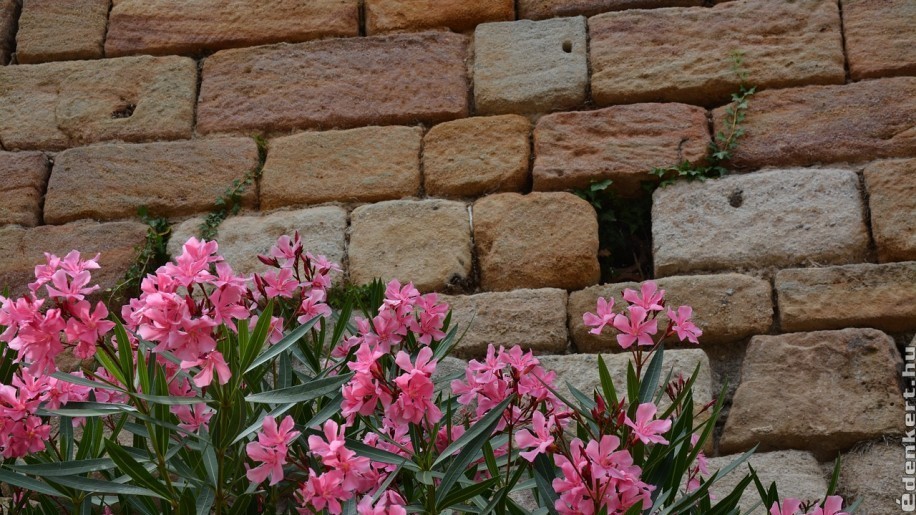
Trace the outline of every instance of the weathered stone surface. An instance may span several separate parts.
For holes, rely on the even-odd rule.
[[[848,327],[872,327],[891,332],[902,332],[916,329],[916,261],[877,265],[863,264],[820,268],[783,270],[777,273],[774,285],[777,293],[781,327],[783,331],[805,331],[821,329],[836,329]]]
[[[106,144],[70,149],[56,155],[44,207],[45,223],[58,224],[85,218],[107,220],[134,217],[139,206],[145,206],[152,215],[172,217],[192,214],[212,209],[215,201],[235,180],[239,180],[258,166],[258,150],[254,140],[247,138],[217,138],[187,141],[138,144]],[[250,186],[242,195],[242,205],[253,206],[256,201],[255,186]]]
[[[567,346],[567,332],[565,314],[567,299],[566,291],[554,288],[523,289],[506,292],[496,292],[462,296],[443,296],[441,300],[449,304],[452,310],[452,327],[459,327],[459,335],[468,329],[456,348],[457,355],[479,358],[486,355],[488,345],[511,347],[519,345],[538,354],[564,354]]]
[[[845,76],[839,9],[833,0],[805,0],[775,3],[752,0],[738,0],[717,5],[712,8],[699,7],[682,9],[632,10],[603,14],[589,19],[592,97],[600,105],[655,101],[675,101],[709,105],[725,102],[738,90],[741,80],[734,70],[733,55],[737,50],[743,53],[743,66],[757,88],[781,88],[815,84],[843,84]]]
[[[392,126],[388,127],[368,127],[341,131],[307,132],[272,140],[261,180],[261,202],[264,210],[289,205],[314,204],[332,201],[360,201],[371,202],[413,196],[418,193],[421,181],[419,160],[422,134],[420,128]]]
[[[484,197],[475,203],[473,209],[474,238],[479,261],[482,289],[502,291],[523,288],[536,288],[551,287],[569,289],[579,289],[596,283],[601,275],[597,259],[598,243],[596,213],[587,202],[569,193],[534,193],[527,195],[503,193]]]
[[[912,29],[916,24],[916,4],[908,0],[846,0],[842,3],[845,40],[850,72],[853,79],[859,79],[911,74],[916,73],[916,34]]]
[[[792,498],[812,501],[822,499],[828,488],[827,479],[817,459],[809,452],[787,450],[761,453],[756,453],[747,461],[757,472],[762,484],[766,487],[775,482],[781,499]],[[710,490],[716,499],[723,499],[732,492],[748,471],[747,465],[741,465],[731,473],[717,480]],[[752,512],[747,511],[760,502],[760,496],[753,483],[746,488],[738,506],[742,513],[751,513],[755,515],[763,515],[769,512],[761,505]],[[740,455],[729,455],[709,459],[708,468],[711,473],[724,468],[737,459]]]
[[[367,283],[377,278],[387,281],[397,279],[405,283],[411,280],[420,291],[461,289],[471,282],[472,257],[470,226],[467,206],[460,202],[433,199],[418,201],[390,201],[361,206],[352,212],[349,254],[350,279],[357,284]]]
[[[799,449],[812,451],[821,459],[832,459],[837,451],[845,450],[859,441],[899,432],[903,429],[904,411],[898,383],[897,368],[902,361],[892,339],[882,332],[872,329],[847,329],[841,330],[753,337],[748,347],[742,370],[742,380],[736,392],[719,446],[720,453],[742,452],[759,443],[758,450]]]
[[[857,175],[850,171],[826,169],[787,169],[732,176],[712,181],[689,183],[684,182],[656,190],[653,200],[652,221],[654,264],[657,276],[696,271],[758,269],[806,264],[840,264],[865,261],[869,242]]]
[[[16,40],[17,44],[17,61],[21,64],[80,59],[93,59],[102,58],[110,0],[26,0],[23,4]]]
[[[865,183],[867,188],[873,234],[877,248],[878,257],[880,262],[916,260],[916,159],[880,161],[869,165],[864,170]]]
[[[0,66],[7,64],[9,60],[11,51],[14,47],[14,40],[17,15],[19,8],[19,0],[0,0]]]
[[[521,190],[527,185],[530,150],[529,138],[531,127],[527,119],[518,115],[471,118],[453,121],[435,126],[425,136],[423,154],[425,189],[428,195],[439,196],[477,197],[488,193]]]
[[[0,139],[6,149],[40,149],[55,150],[107,140],[140,141],[190,138],[193,126],[197,70],[195,62],[187,57],[143,57],[50,63],[35,65],[9,66],[0,68]]]
[[[120,222],[106,223],[83,222],[60,226],[45,226],[26,229],[16,226],[0,227],[0,254],[3,258],[0,262],[0,290],[9,287],[14,295],[22,295],[27,291],[26,284],[34,280],[34,266],[45,262],[45,251],[62,257],[72,250],[78,250],[89,258],[99,252],[101,269],[92,271],[93,283],[99,284],[103,290],[113,287],[123,276],[136,259],[136,248],[145,242],[147,225],[136,222]]]
[[[709,139],[705,110],[695,106],[669,103],[617,106],[593,111],[558,113],[546,116],[539,120],[534,133],[535,159],[533,172],[534,188],[538,190],[559,190],[585,187],[595,181],[611,179],[616,190],[630,194],[640,191],[640,182],[651,178],[649,172],[655,167],[674,166],[686,160],[695,164],[705,160]]]
[[[359,32],[358,0],[312,0],[305,2],[294,0],[197,0],[190,2],[183,0],[115,0],[111,12],[105,48],[107,56],[118,56],[141,53],[148,54],[196,54],[202,51],[285,42],[299,42],[326,37],[358,36]]]
[[[537,21],[524,20],[483,24],[475,30],[474,90],[477,112],[485,114],[514,113],[539,113],[574,107],[584,102],[588,80],[586,22],[584,16]]]
[[[906,476],[905,448],[898,439],[893,440],[869,442],[842,456],[842,466],[838,489],[845,494],[847,499],[863,499],[862,505],[856,513],[863,515],[878,515],[898,513],[902,512],[901,507],[895,501],[907,492],[902,478]]]
[[[459,2],[444,2],[436,0],[365,0],[366,16],[366,30],[369,35],[395,31],[416,31],[425,29],[446,27],[459,32],[470,30],[480,23],[498,21],[513,20],[515,16],[514,0],[463,0]]]
[[[219,226],[217,238],[220,253],[237,273],[249,274],[255,272],[262,272],[269,268],[257,259],[257,254],[266,254],[280,236],[299,232],[305,250],[315,255],[325,255],[330,261],[343,265],[346,245],[347,213],[344,209],[334,206],[324,206],[315,208],[287,211],[276,211],[259,215],[230,216]],[[203,218],[196,217],[174,226],[168,247],[169,254],[174,257],[181,253],[181,247],[191,237],[198,237]]]
[[[557,17],[580,15],[591,16],[604,12],[631,9],[647,9],[660,7],[689,6],[698,6],[703,4],[703,0],[518,0],[519,18],[528,19],[541,19]]]
[[[704,333],[699,339],[702,346],[734,342],[756,334],[768,333],[772,323],[773,309],[769,282],[741,274],[718,274],[714,275],[682,276],[664,278],[655,282],[665,291],[667,306],[673,309],[681,305],[688,305],[693,308],[694,322]],[[638,283],[622,283],[594,286],[570,294],[568,314],[571,336],[579,352],[616,352],[621,350],[616,341],[617,330],[608,326],[601,335],[589,334],[590,328],[584,325],[582,317],[585,312],[595,313],[598,297],[614,298],[617,312],[621,312],[626,304],[622,296],[623,290],[627,288],[639,291]],[[659,330],[663,331],[667,324],[667,317],[663,314],[658,317]],[[690,342],[679,345],[696,346]],[[670,338],[671,343],[676,342],[676,338]]]
[[[559,391],[563,393],[567,391],[567,383],[587,394],[601,388],[596,354],[572,354],[561,356],[539,356],[543,368],[557,372],[556,384],[560,387]],[[664,353],[664,362],[660,382],[660,386],[667,376],[668,371],[673,371],[672,378],[682,373],[685,378],[690,378],[699,363],[700,371],[694,385],[693,395],[696,406],[701,406],[711,401],[713,397],[713,390],[708,357],[699,349],[670,350]],[[627,363],[632,357],[628,354],[617,354],[613,355],[602,355],[618,392],[626,391]],[[662,405],[669,405],[667,399],[663,399]]]
[[[857,82],[841,86],[817,86],[760,92],[752,97],[743,127],[746,131],[732,157],[731,165],[741,168],[754,168],[769,165],[789,166],[836,162],[862,162],[880,158],[916,156],[916,96],[911,94],[916,88],[916,77],[900,77]],[[725,106],[712,112],[716,131],[724,130],[726,123]]]
[[[36,152],[23,152],[19,153],[5,152],[0,152],[0,225],[11,224],[16,224],[24,226],[35,226],[41,223],[42,217],[41,198],[44,193],[49,173],[49,163],[44,154]]]
[[[221,51],[205,60],[198,112],[198,130],[202,133],[262,130],[277,132],[300,128],[323,128],[439,122],[466,116],[468,111],[466,58],[467,37],[442,31],[415,34],[344,39]]]
[[[437,392],[440,391],[444,392],[443,397],[447,397],[451,391],[451,380],[462,377],[467,367],[467,361],[451,356],[446,356],[438,362],[436,370],[431,377]]]

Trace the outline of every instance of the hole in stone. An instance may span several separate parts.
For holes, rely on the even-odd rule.
[[[572,49],[572,42],[568,40],[567,40],[563,42],[562,47],[563,51],[566,53],[571,53]]]
[[[730,205],[735,208],[741,207],[743,203],[743,192],[740,190],[736,190],[728,196],[728,200]]]
[[[130,118],[134,113],[136,105],[131,103],[127,103],[122,107],[112,112],[111,117],[114,119],[119,119]]]

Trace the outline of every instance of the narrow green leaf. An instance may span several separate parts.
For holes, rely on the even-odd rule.
[[[434,468],[460,450],[465,448],[469,443],[477,438],[481,433],[488,432],[492,432],[491,426],[495,427],[500,417],[502,417],[506,408],[514,399],[514,395],[510,395],[499,404],[493,408],[482,418],[457,439],[445,448],[433,463]]]
[[[301,325],[283,337],[280,341],[273,345],[266,351],[259,356],[245,370],[246,374],[261,365],[271,360],[275,357],[284,352],[291,346],[297,342],[314,327],[314,326],[322,317],[318,316]],[[256,326],[255,335],[259,332]],[[259,318],[259,326],[261,320]]]
[[[642,379],[638,396],[638,403],[646,403],[651,401],[659,387],[663,363],[664,344],[660,344],[658,347],[649,364]]]
[[[172,495],[168,487],[157,479],[149,472],[116,442],[105,439],[105,446],[108,453],[111,458],[123,472],[129,476],[139,485],[154,492],[159,496],[165,499],[171,499]]]
[[[58,497],[66,497],[50,485],[16,472],[0,468],[0,483],[4,483],[38,493]]]
[[[250,395],[245,398],[246,402],[257,403],[268,403],[272,404],[295,403],[306,402],[328,394],[338,389],[350,379],[353,373],[343,375],[323,378],[314,380],[308,383],[287,388]]]

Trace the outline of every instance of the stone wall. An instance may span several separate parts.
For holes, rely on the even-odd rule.
[[[904,468],[899,440],[884,441],[904,431],[900,351],[916,330],[916,7],[912,0],[460,0],[0,0],[0,212],[0,283],[20,292],[42,252],[102,251],[103,286],[111,286],[131,263],[146,228],[133,217],[139,205],[174,222],[171,250],[193,233],[217,196],[235,180],[260,167],[261,180],[243,196],[244,212],[220,227],[221,248],[237,268],[250,272],[260,265],[249,257],[268,248],[275,236],[299,229],[310,248],[344,264],[349,280],[400,278],[448,295],[458,321],[473,324],[458,352],[465,358],[480,356],[488,342],[529,347],[581,389],[593,384],[594,353],[615,353],[613,336],[590,336],[580,320],[599,295],[614,296],[630,284],[599,284],[597,213],[569,190],[608,178],[623,195],[632,194],[652,168],[703,161],[712,134],[724,127],[730,95],[739,87],[730,56],[737,50],[758,93],[751,99],[743,137],[724,179],[657,189],[652,208],[654,275],[675,303],[691,304],[704,331],[702,350],[672,350],[672,362],[685,371],[702,363],[708,399],[728,379],[729,411],[714,447],[721,457],[761,444],[755,465],[792,495],[816,498],[826,486],[825,465],[840,453],[850,458],[841,483],[846,492],[868,494],[864,514],[893,514]],[[255,136],[267,139],[266,161],[259,156]]]

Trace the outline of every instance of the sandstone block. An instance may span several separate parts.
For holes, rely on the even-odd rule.
[[[775,482],[781,499],[792,498],[811,501],[823,499],[828,487],[826,475],[817,460],[810,452],[786,450],[770,452],[755,453],[746,463],[751,465],[758,474],[762,484],[766,487]],[[717,498],[722,499],[731,493],[748,471],[747,465],[741,465],[730,474],[718,479],[709,491]],[[745,490],[738,505],[741,513],[751,513],[755,515],[763,515],[769,512],[759,505],[753,512],[748,511],[755,505],[760,503],[760,496],[752,482]],[[725,468],[740,456],[740,454],[710,458],[708,465],[710,473]]]
[[[42,220],[42,209],[41,199],[44,193],[49,173],[49,163],[44,154],[36,152],[0,152],[0,225],[11,224],[17,224],[23,226],[35,226],[40,224]]]
[[[872,329],[847,329],[840,331],[827,331],[754,337],[749,344],[742,369],[742,379],[737,389],[719,446],[721,453],[743,452],[758,443],[760,451],[779,449],[799,449],[811,451],[822,460],[832,459],[836,452],[847,449],[856,442],[898,432],[903,429],[903,400],[900,393],[897,368],[902,361],[892,339],[882,332]]]
[[[395,31],[416,31],[425,29],[446,27],[459,32],[470,30],[480,23],[498,21],[511,20],[515,18],[514,0],[465,0],[458,2],[444,2],[433,0],[367,0],[365,5],[366,13],[366,30],[369,35]]]
[[[23,4],[17,36],[17,62],[22,64],[81,59],[95,59],[103,57],[103,51],[110,0],[26,0]]]
[[[18,16],[19,6],[18,0],[0,0],[0,66],[7,64],[14,45],[16,21]]]
[[[45,202],[45,221],[52,225],[85,218],[104,220],[133,217],[140,206],[147,207],[151,215],[173,217],[211,210],[215,202],[235,180],[240,180],[258,166],[258,150],[254,140],[247,138],[219,138],[140,144],[106,144],[70,149],[57,154]],[[247,187],[242,197],[243,205],[254,206],[256,201],[256,186]]]
[[[413,127],[390,126],[386,127],[368,127],[341,131],[307,132],[272,140],[261,180],[261,200],[264,210],[289,205],[314,204],[332,201],[356,201],[371,202],[413,196],[418,193],[420,185],[419,159],[421,143],[421,129]]]
[[[50,63],[35,65],[10,66],[0,68],[0,126],[0,139],[6,149],[40,149],[55,150],[109,140],[136,141],[186,139],[191,137],[196,93],[197,64],[189,58],[175,57],[144,57]]]
[[[769,282],[741,274],[708,275],[667,277],[656,281],[660,288],[665,290],[667,306],[675,310],[680,304],[693,307],[694,321],[704,334],[699,339],[702,346],[735,342],[750,336],[768,332],[772,323],[773,309]],[[622,312],[626,304],[622,296],[623,289],[629,288],[639,291],[639,283],[621,283],[595,286],[571,293],[569,300],[569,325],[572,338],[579,352],[616,352],[621,350],[616,340],[617,331],[612,327],[607,327],[601,335],[590,334],[582,319],[584,312],[595,312],[598,297],[615,298],[616,312]],[[659,318],[659,330],[663,331],[669,321],[663,313]],[[685,346],[696,346],[691,343],[677,344]],[[671,343],[675,342],[677,338],[670,338]]]
[[[478,26],[475,32],[474,90],[477,112],[485,114],[514,113],[538,113],[571,108],[584,103],[588,78],[585,17],[575,17],[540,21],[524,20],[483,24]]]
[[[857,176],[852,171],[824,169],[789,169],[767,171],[744,175],[736,175],[705,182],[681,183],[656,190],[653,199],[652,222],[654,261],[656,276],[707,270],[759,269],[806,264],[840,264],[865,261],[869,242]]]
[[[592,69],[592,96],[598,105],[656,101],[673,101],[710,105],[727,101],[738,89],[741,81],[734,69],[733,54],[739,51],[743,53],[743,67],[758,88],[782,88],[813,84],[842,84],[845,79],[844,61],[839,11],[835,2],[828,0],[807,0],[773,3],[750,0],[738,0],[717,5],[711,8],[700,7],[680,9],[632,10],[606,13],[590,19],[590,53]]]
[[[631,9],[646,9],[662,7],[685,6],[698,6],[703,4],[702,0],[518,0],[519,18],[526,19],[541,19],[557,17],[580,15],[591,16],[604,12]]]
[[[332,262],[343,265],[345,256],[347,221],[347,211],[333,205],[307,209],[228,217],[219,227],[217,238],[220,253],[237,273],[248,274],[265,271],[269,268],[257,259],[257,254],[266,254],[281,236],[299,232],[305,250],[315,255],[324,255]],[[174,257],[180,254],[182,245],[191,237],[198,237],[203,218],[196,217],[174,226],[168,247],[169,254]]]
[[[45,226],[27,229],[15,226],[0,227],[0,255],[5,256],[0,262],[0,290],[9,287],[13,295],[21,295],[28,291],[26,285],[34,280],[34,266],[45,262],[44,252],[48,252],[62,257],[72,250],[79,250],[83,255],[91,257],[100,252],[101,269],[92,271],[93,283],[98,284],[105,290],[116,285],[135,261],[138,247],[144,243],[148,227],[143,223],[125,221],[109,223],[82,222],[60,226]]]
[[[567,332],[565,318],[567,295],[566,291],[554,288],[514,290],[509,292],[496,292],[459,296],[443,296],[441,300],[449,304],[452,310],[452,326],[458,326],[459,335],[467,331],[456,348],[456,353],[462,356],[481,358],[486,355],[488,345],[511,347],[517,344],[536,353],[564,354],[567,346]]]
[[[525,196],[515,193],[504,193],[484,197],[475,203],[473,209],[474,238],[480,267],[482,289],[502,291],[523,288],[553,288],[576,289],[594,284],[599,280],[597,221],[594,210],[587,202],[569,193],[533,193]]]
[[[916,5],[907,0],[845,0],[842,5],[845,40],[851,75],[853,79],[873,78],[895,75],[906,75],[916,73],[916,35],[912,29],[916,24]]]
[[[567,383],[587,394],[601,388],[598,370],[597,354],[572,354],[561,356],[542,356],[538,358],[545,369],[557,371],[557,378],[555,382],[559,387],[558,391],[562,394],[568,391]],[[698,365],[700,365],[700,371],[694,385],[693,395],[696,407],[704,405],[713,400],[713,388],[708,357],[702,350],[695,349],[665,351],[664,355],[663,370],[659,384],[661,385],[670,370],[674,379],[680,373],[687,379],[691,376]],[[615,355],[602,355],[612,378],[616,389],[621,394],[626,391],[627,363],[631,358],[629,354],[617,354]],[[661,404],[670,405],[666,397]]]
[[[313,0],[306,2],[291,0],[198,0],[191,2],[183,0],[115,0],[110,16],[108,35],[104,46],[108,57],[140,53],[160,55],[167,54],[197,54],[203,51],[284,42],[300,42],[319,38],[357,36],[359,32],[358,0]]]
[[[203,133],[264,130],[278,132],[301,128],[339,128],[370,125],[409,124],[419,122],[434,123],[467,116],[466,37],[452,33],[431,32],[415,34],[343,39],[220,51],[205,61],[198,111],[198,130]]]
[[[776,274],[775,284],[778,300],[781,326],[784,331],[802,331],[851,327],[872,327],[891,332],[903,332],[916,329],[916,261],[877,265],[863,264],[820,268],[783,270]]]
[[[389,201],[359,207],[352,212],[349,254],[350,278],[354,283],[361,284],[380,278],[385,281],[398,278],[403,284],[411,280],[420,291],[462,289],[471,283],[472,260],[471,237],[467,206],[460,202],[433,199],[418,201]]]
[[[905,485],[901,478],[906,476],[906,459],[905,448],[899,440],[878,441],[865,443],[843,456],[841,473],[838,488],[847,495],[847,499],[861,498],[863,502],[856,514],[871,515],[891,514],[901,512],[901,507],[895,501],[900,499],[906,492]]]
[[[916,77],[900,77],[857,82],[840,86],[817,86],[760,92],[751,99],[743,127],[746,131],[732,157],[731,165],[741,168],[756,168],[768,165],[781,166],[805,166],[819,163],[842,162],[862,162],[880,158],[916,156],[916,98],[910,93],[916,89]],[[726,123],[724,106],[713,112],[715,131],[722,131]]]
[[[880,161],[865,167],[864,176],[867,189],[873,235],[876,243],[879,260],[882,262],[916,260],[916,159]]]
[[[539,120],[534,133],[535,159],[533,173],[535,190],[558,190],[587,187],[590,183],[611,178],[615,189],[627,194],[640,192],[640,182],[651,178],[649,172],[656,167],[673,166],[685,161],[699,163],[705,160],[709,143],[706,111],[699,107],[671,103],[617,106],[593,111],[558,113],[546,116]]]
[[[424,138],[423,161],[426,194],[436,196],[477,197],[488,193],[521,190],[527,185],[530,150],[529,136],[531,128],[528,119],[517,115],[469,118],[440,124],[432,128]]]

